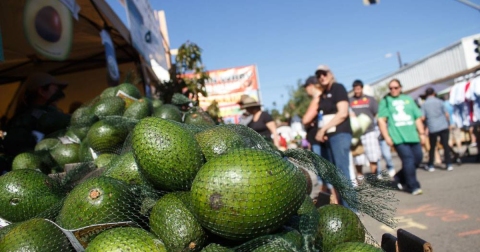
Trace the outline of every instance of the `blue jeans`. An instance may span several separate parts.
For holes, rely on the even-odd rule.
[[[312,152],[322,157],[324,157],[321,155],[322,151],[321,153],[322,148],[320,144],[315,144],[311,145]],[[325,184],[325,181],[319,176],[317,176],[318,181],[323,185]],[[326,186],[330,189],[334,188],[333,187],[330,183],[326,183]]]
[[[325,142],[325,148],[321,148],[322,153],[322,157],[323,157],[332,163],[343,173],[346,178],[350,181],[349,161],[349,157],[352,135],[348,133],[338,133],[334,135],[328,137],[328,141]],[[346,206],[345,202],[341,202]]]
[[[398,144],[394,146],[402,162],[402,169],[395,175],[394,180],[402,184],[407,191],[412,192],[420,187],[420,183],[418,181],[416,177],[416,169],[420,164],[422,160],[423,156],[422,149],[420,143],[406,143],[402,144]]]
[[[319,144],[312,144],[311,147],[312,152],[320,156],[321,156],[321,145]]]
[[[380,143],[381,151],[382,155],[386,162],[386,167],[390,172],[390,170],[394,170],[394,164],[393,164],[391,152],[390,147],[386,142],[385,140],[380,140],[379,143]],[[381,173],[381,168],[380,161],[378,161],[377,164],[377,173]]]

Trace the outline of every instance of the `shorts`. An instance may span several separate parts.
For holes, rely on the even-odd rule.
[[[361,156],[365,156],[370,163],[375,163],[379,161],[381,157],[381,151],[379,142],[377,134],[373,131],[374,132],[369,132],[361,136],[361,142],[363,146],[364,150],[364,154],[356,157],[354,157],[354,161],[355,165],[361,165],[365,164],[364,157]]]
[[[455,127],[457,126],[452,126],[452,127],[450,131],[449,139],[450,141],[454,141],[459,140],[457,141],[462,141],[462,132],[461,128]]]

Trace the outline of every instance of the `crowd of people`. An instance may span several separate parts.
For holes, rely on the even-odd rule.
[[[311,101],[302,119],[306,134],[304,141],[309,143],[300,145],[305,149],[307,145],[311,151],[333,163],[345,176],[352,179],[352,183],[360,183],[364,179],[363,172],[364,165],[369,165],[371,174],[377,174],[377,178],[390,177],[393,185],[400,190],[416,195],[423,194],[416,172],[423,160],[424,152],[428,153],[428,161],[424,168],[429,172],[435,171],[435,164],[440,163],[439,149],[443,149],[444,165],[445,171],[453,171],[453,162],[460,163],[465,150],[462,141],[461,129],[455,126],[452,119],[452,106],[448,101],[448,94],[444,100],[438,99],[433,88],[428,88],[425,93],[425,99],[421,106],[410,96],[403,93],[401,81],[393,78],[388,84],[388,93],[379,102],[373,97],[365,94],[363,82],[357,79],[353,84],[353,96],[349,98],[347,91],[343,85],[337,82],[335,76],[329,67],[325,65],[319,65],[315,71],[315,75],[308,78],[303,86],[307,94],[311,97]],[[257,108],[256,112],[246,113],[254,115],[250,122],[246,124],[262,134],[261,130],[256,126],[256,122],[262,122],[263,130],[271,130],[263,135],[277,136],[271,116]],[[392,159],[392,149],[396,152],[401,161],[401,168],[396,171]],[[274,140],[277,147],[282,148],[283,137],[279,136],[279,140]],[[380,163],[383,157],[387,166],[382,170]],[[475,134],[470,130],[469,139],[474,142]],[[361,132],[351,129],[358,124]],[[333,190],[330,185],[321,187]],[[249,105],[245,103],[242,107],[248,109]],[[437,144],[439,138],[441,146]]]

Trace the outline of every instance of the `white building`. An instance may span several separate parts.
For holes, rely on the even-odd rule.
[[[374,89],[376,94],[380,96],[388,92],[386,86],[391,79],[399,79],[402,84],[404,93],[413,93],[416,89],[418,94],[419,88],[426,89],[427,85],[434,87],[444,87],[453,85],[456,78],[480,69],[480,62],[476,60],[477,55],[475,49],[474,39],[480,39],[480,34],[476,34],[471,36],[463,38],[459,41],[428,56],[424,58],[409,64],[392,73],[373,82],[368,84]],[[443,90],[435,90],[438,92]]]

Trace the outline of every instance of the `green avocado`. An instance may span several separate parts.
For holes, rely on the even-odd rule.
[[[69,241],[62,231],[52,223],[46,220],[38,218],[35,218],[30,220],[20,223],[11,229],[0,241],[0,251],[18,251],[53,252],[58,251],[73,252],[74,250]]]
[[[90,150],[90,146],[88,142],[88,141],[85,140],[80,143],[79,152],[79,161],[82,162],[88,162],[93,161],[93,157],[91,152]]]
[[[99,168],[108,166],[111,161],[116,157],[119,155],[114,154],[106,153],[98,156],[97,159],[94,160],[94,164]]]
[[[215,123],[211,117],[207,112],[201,111],[197,109],[198,110],[193,110],[186,113],[184,123],[194,125],[208,125],[212,126],[216,124]]]
[[[306,189],[307,185],[305,177],[302,172],[289,162],[272,152],[250,149],[238,149],[219,156],[205,163],[196,176],[191,189],[191,198],[193,212],[202,226],[216,235],[233,240],[247,240],[271,233],[281,227],[295,213],[302,203],[306,195]]]
[[[49,173],[49,167],[42,161],[44,161],[40,156],[35,153],[26,152],[24,153],[18,154],[14,159],[12,165],[12,170],[27,169],[38,169],[47,174]]]
[[[140,201],[131,192],[128,186],[122,181],[106,177],[98,177],[89,179],[77,186],[69,193],[61,210],[57,218],[58,224],[64,228],[69,229],[74,229],[96,224],[127,221],[136,221],[139,215]]]
[[[171,191],[178,190],[188,190],[197,172],[203,164],[203,158],[200,147],[191,133],[176,123],[172,121],[154,117],[148,117],[140,121],[135,127],[133,131],[132,142],[133,154],[141,170],[142,175],[159,190],[167,190]]]
[[[125,117],[139,120],[144,118],[150,116],[151,113],[149,105],[145,100],[141,99],[139,99],[139,100],[132,103],[125,111],[123,115]]]
[[[119,91],[123,92],[128,95],[136,99],[140,99],[141,97],[141,93],[138,88],[134,85],[129,83],[124,83],[119,85],[118,85],[116,89],[116,95],[117,95]]]
[[[202,249],[201,252],[232,252],[235,250],[227,248],[215,243],[210,243],[210,244]]]
[[[80,160],[79,155],[79,151],[80,145],[78,144],[61,144],[55,148],[51,151],[51,155],[58,165],[62,167],[66,164],[74,163],[78,163]]]
[[[338,245],[333,248],[330,252],[383,252],[383,250],[379,248],[377,248],[371,245],[359,242],[346,242]]]
[[[12,222],[19,222],[33,217],[49,208],[59,201],[63,198],[63,193],[57,183],[52,179],[43,173],[29,169],[13,170],[5,175],[0,176],[0,210],[0,217]]]
[[[67,59],[70,53],[73,39],[73,24],[71,11],[66,6],[57,1],[42,1],[28,0],[25,4],[23,16],[24,32],[28,42],[38,53],[50,59],[61,61]]]
[[[320,247],[325,251],[329,251],[339,244],[346,242],[365,242],[365,228],[356,214],[351,210],[343,206],[330,204],[317,209],[320,215],[318,230],[316,241],[316,245]]]
[[[34,150],[37,151],[41,151],[43,150],[50,151],[56,147],[57,145],[61,144],[60,140],[59,140],[55,138],[46,138],[37,143]]]
[[[156,109],[162,106],[163,104],[164,103],[160,100],[156,99],[152,99],[152,108],[155,109]]]
[[[0,228],[0,241],[1,241],[3,237],[7,234],[15,227],[22,223],[23,222],[18,222],[16,223],[12,223],[4,227]]]
[[[227,153],[227,152],[237,148],[243,148],[247,146],[245,146],[243,137],[238,134],[234,131],[229,128],[222,126],[218,126],[205,130],[195,135],[195,138],[201,147],[203,153],[207,161],[220,155]]]
[[[98,119],[95,115],[93,108],[94,107],[85,106],[87,107],[81,107],[79,108],[72,114],[70,124],[71,126],[82,127],[87,127],[91,125],[97,121]]]
[[[108,116],[122,116],[124,112],[125,108],[125,104],[124,100],[118,97],[106,97],[108,98],[103,98],[98,101],[93,107],[93,111],[96,116],[101,119],[103,119]]]
[[[271,236],[272,241],[269,242],[253,250],[253,252],[292,252],[301,251],[302,249],[303,237],[299,232],[295,230],[290,230],[292,231],[287,231],[277,234]]]
[[[76,143],[80,143],[86,137],[90,127],[86,126],[88,127],[72,127],[68,128],[67,132],[65,133],[65,137],[69,138],[72,141]]]
[[[107,88],[101,93],[100,98],[115,97],[116,95],[116,93],[117,87],[109,87]]]
[[[158,108],[154,109],[153,115],[154,117],[158,117],[164,119],[168,119],[173,121],[182,122],[182,114],[180,110],[177,106],[169,104],[164,104]]]
[[[173,194],[167,194],[158,201],[153,208],[150,214],[150,227],[152,232],[165,242],[165,245],[168,251],[200,251],[206,240],[206,236],[204,231],[199,223],[185,205],[182,200]]]
[[[129,152],[117,157],[110,163],[103,175],[107,177],[110,177],[124,181],[128,184],[135,185],[146,184],[140,173],[139,168],[135,160],[132,152]]]
[[[151,252],[167,252],[163,242],[152,234],[142,229],[133,227],[120,227],[116,228],[110,229],[101,233],[91,241],[85,251],[86,252],[120,251]]]
[[[243,137],[246,147],[261,150],[274,151],[270,143],[267,142],[265,138],[252,129],[244,125],[238,124],[227,124],[222,127],[226,127],[234,131]]]
[[[106,153],[117,153],[121,149],[124,142],[129,133],[128,128],[123,125],[115,124],[114,122],[107,120],[101,120],[92,125],[88,133],[86,138],[89,144],[94,151],[101,154]]]

